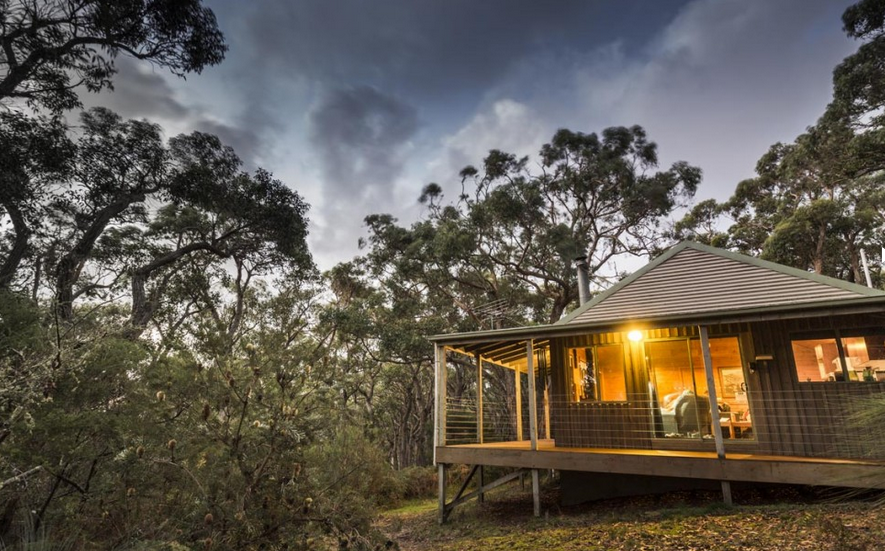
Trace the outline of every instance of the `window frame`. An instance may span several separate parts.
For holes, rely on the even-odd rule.
[[[624,342],[613,342],[615,343],[591,344],[584,346],[574,346],[566,348],[566,355],[568,363],[568,382],[569,386],[568,397],[568,405],[629,403],[627,368],[626,347]],[[620,374],[622,378],[625,396],[623,400],[607,400],[602,398],[602,391],[600,384],[598,357],[597,349],[604,347],[616,347],[620,349],[618,355],[620,362]],[[576,367],[572,365],[573,353],[578,350],[589,351],[592,358],[592,366],[595,383],[595,391],[596,397],[580,400],[576,399],[574,374]]]
[[[844,348],[843,339],[860,337],[877,336],[885,337],[885,327],[867,327],[844,329],[837,328],[825,330],[794,332],[788,334],[789,342],[788,347],[792,364],[792,373],[795,381],[799,384],[831,384],[869,382],[859,378],[852,380],[848,366],[848,356]],[[808,381],[800,379],[793,345],[793,341],[811,340],[834,339],[842,375],[842,379],[833,381],[829,380]]]

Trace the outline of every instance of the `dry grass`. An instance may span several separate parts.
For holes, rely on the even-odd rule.
[[[719,494],[708,492],[681,492],[657,496],[608,500],[582,506],[566,508],[557,505],[558,495],[555,489],[544,492],[542,518],[533,518],[530,494],[515,487],[494,495],[484,504],[471,503],[456,510],[446,526],[437,526],[435,500],[420,501],[384,514],[378,524],[405,551],[457,550],[470,551],[515,551],[541,549],[554,550],[757,550],[870,551],[885,549],[885,511],[871,501],[836,499],[831,495],[791,488],[735,491],[737,506],[729,508],[720,503]]]

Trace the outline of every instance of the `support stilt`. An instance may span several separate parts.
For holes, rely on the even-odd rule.
[[[540,517],[541,512],[540,505],[540,492],[539,469],[532,469],[532,481],[533,503],[533,509],[535,517]]]
[[[726,481],[721,481],[721,485],[724,503],[729,506],[733,505],[733,502],[730,482]]]
[[[439,503],[438,522],[440,524],[444,524],[447,516],[446,499],[446,473],[445,464],[441,463],[438,466],[438,481]]]
[[[478,472],[478,484],[479,488],[478,501],[480,503],[484,503],[485,499],[485,493],[482,488],[485,486],[484,473],[484,467],[480,464]]]
[[[724,442],[720,420],[720,413],[718,407],[718,402],[709,343],[708,330],[707,326],[699,326],[700,339],[711,411],[711,427],[718,458],[724,460],[726,456]],[[728,505],[732,505],[732,499],[730,482],[723,480],[721,484],[724,502]]]

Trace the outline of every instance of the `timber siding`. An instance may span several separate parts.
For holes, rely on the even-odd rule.
[[[755,435],[753,440],[726,440],[726,447],[742,451],[776,456],[849,458],[858,459],[869,458],[869,451],[851,426],[850,414],[864,397],[885,394],[885,382],[799,382],[790,343],[791,335],[819,331],[863,329],[882,326],[881,317],[869,315],[851,315],[710,326],[710,337],[735,335],[739,337]],[[620,333],[592,334],[551,340],[551,431],[557,447],[653,449],[657,448],[712,449],[713,442],[693,440],[680,442],[653,437],[653,428],[648,409],[648,374],[642,344],[659,339],[697,337],[696,327],[675,327],[650,331],[643,343],[629,343]],[[566,352],[568,348],[618,342],[625,346],[626,381],[629,398],[626,402],[595,402],[571,403],[568,397],[568,364]],[[758,353],[772,354],[775,360],[751,373],[747,364]]]
[[[568,320],[568,324],[578,324],[672,316],[766,307],[773,307],[847,299],[854,299],[883,293],[852,284],[801,272],[755,259],[751,262],[726,256],[720,251],[710,252],[692,244],[682,248],[632,281],[624,281],[613,294],[604,293]]]
[[[775,359],[768,366],[759,369],[747,379],[750,389],[749,397],[754,413],[754,428],[759,436],[760,453],[806,457],[868,458],[870,451],[857,436],[857,429],[853,427],[849,417],[864,398],[885,393],[885,382],[799,382],[790,341],[791,335],[814,331],[841,331],[848,334],[852,329],[882,327],[882,317],[869,315],[856,315],[761,322],[752,324],[753,343],[757,352],[771,353]],[[820,428],[827,428],[824,435]]]

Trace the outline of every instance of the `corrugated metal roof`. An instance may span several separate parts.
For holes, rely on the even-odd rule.
[[[436,335],[429,339],[442,344],[488,343],[493,348],[510,346],[514,342],[530,338],[536,339],[606,330],[623,330],[625,326],[638,323],[651,327],[666,327],[678,325],[719,323],[885,311],[885,292],[692,242],[681,242],[655,260],[552,325],[519,327],[464,333]]]
[[[884,292],[786,267],[773,263],[685,241],[670,250],[655,261],[581,307],[559,323],[568,324],[582,324],[621,320],[649,319],[658,317],[762,308],[775,309],[792,305],[885,295]]]

